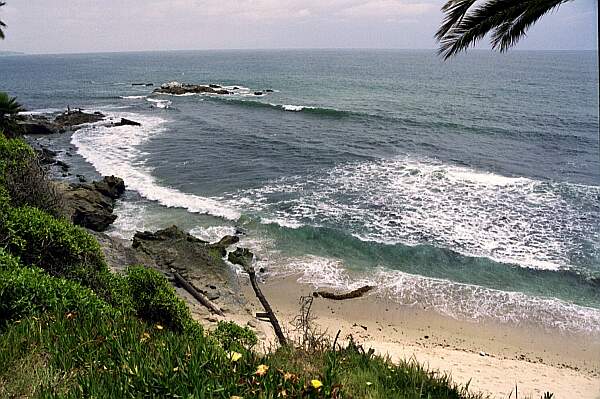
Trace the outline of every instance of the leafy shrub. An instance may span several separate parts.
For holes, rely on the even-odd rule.
[[[0,248],[0,271],[12,271],[17,269],[18,268],[22,267],[22,266],[19,262],[18,258],[15,257],[4,251],[4,249]]]
[[[40,163],[38,156],[29,145],[20,139],[7,139],[0,131],[0,186],[4,187],[12,205],[17,207],[27,205],[44,210],[55,216],[59,216],[63,214],[62,198],[57,190],[55,185],[47,176],[46,172]]]
[[[30,159],[35,156],[33,149],[24,141],[20,139],[8,139],[0,130],[0,172],[4,173],[9,168],[17,168],[21,166]]]
[[[257,342],[257,337],[255,333],[247,327],[242,327],[233,322],[229,322],[219,321],[216,329],[212,332],[212,336],[220,343],[225,350],[244,349],[251,349]]]
[[[135,266],[127,269],[127,279],[129,291],[131,296],[132,304],[137,316],[145,320],[165,326],[175,331],[182,331],[192,327],[195,323],[192,319],[188,308],[182,300],[178,298],[173,288],[164,276],[153,270],[140,266]]]
[[[11,320],[16,320],[31,314],[38,314],[48,311],[75,312],[76,313],[89,312],[93,310],[106,310],[110,308],[90,290],[75,282],[61,278],[52,277],[39,268],[20,267],[4,254],[1,259],[3,269],[0,273],[0,323],[3,324]],[[11,266],[13,270],[6,270]]]
[[[8,209],[0,228],[0,244],[3,244],[7,251],[19,257],[24,264],[38,266],[55,276],[70,277],[76,276],[84,268],[88,268],[95,273],[107,270],[99,244],[93,237],[82,229],[73,225],[67,220],[57,219],[46,213],[35,208],[25,207]]]

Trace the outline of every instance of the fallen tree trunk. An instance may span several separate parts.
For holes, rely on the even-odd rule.
[[[333,293],[325,291],[317,291],[313,292],[313,296],[318,297],[322,297],[327,299],[338,300],[342,300],[356,298],[362,296],[376,287],[367,285],[349,292],[342,294]]]
[[[203,294],[198,291],[178,273],[173,269],[171,269],[176,282],[179,284],[203,305],[213,312],[221,316],[225,316],[224,315],[223,311],[215,304],[211,301]]]
[[[257,283],[256,279],[256,275],[254,270],[251,265],[248,267],[244,267],[245,271],[248,273],[252,287],[257,297],[265,310],[266,316],[269,320],[273,327],[274,331],[281,346],[284,346],[288,343],[282,331],[278,321],[270,305],[267,300],[262,293]]]

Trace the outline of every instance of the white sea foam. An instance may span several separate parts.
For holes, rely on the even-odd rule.
[[[172,101],[168,100],[157,99],[151,98],[147,98],[146,101],[153,103],[153,105],[157,108],[165,109],[169,108],[172,104]]]
[[[200,239],[211,243],[218,242],[222,238],[227,235],[235,235],[236,231],[235,227],[231,226],[215,226],[203,227],[199,226],[190,230],[190,234]]]
[[[131,239],[137,231],[144,231],[149,230],[147,224],[147,207],[143,204],[137,201],[118,201],[113,212],[119,216],[112,225],[109,234],[127,240]]]
[[[148,96],[142,95],[131,95],[127,96],[120,96],[120,98],[125,99],[143,99],[147,97]]]
[[[475,322],[490,320],[513,324],[532,323],[549,329],[596,334],[600,334],[600,310],[571,304],[557,299],[532,296],[517,292],[506,292],[473,285],[457,283],[442,279],[431,278],[395,271],[380,269],[367,275],[350,273],[339,260],[310,255],[304,257],[277,260],[279,266],[267,265],[273,275],[299,275],[298,282],[312,285],[316,288],[326,288],[342,290],[350,290],[366,285],[372,285],[378,288],[371,294],[387,297],[402,305],[415,305],[434,310],[441,314],[457,319]]]
[[[116,113],[111,117],[132,119],[140,122],[142,126],[129,126],[105,127],[100,123],[90,127],[78,130],[72,137],[72,143],[78,148],[78,152],[102,175],[116,175],[124,179],[129,189],[136,191],[145,198],[159,203],[167,207],[177,207],[186,209],[190,212],[208,214],[236,221],[240,215],[236,209],[224,205],[213,199],[184,193],[176,189],[160,185],[152,175],[151,170],[146,164],[147,154],[140,150],[139,146],[152,137],[164,133],[166,120],[161,118],[128,113]]]
[[[242,204],[245,209],[266,214],[268,220],[282,220],[281,225],[317,224],[340,227],[363,240],[412,245],[427,243],[452,249],[465,255],[487,257],[497,261],[544,269],[556,269],[570,266],[569,255],[580,252],[584,243],[600,243],[600,235],[597,226],[600,221],[600,209],[597,205],[600,187],[547,182],[523,178],[508,177],[422,159],[402,158],[402,159],[344,164],[307,178],[299,176],[283,178],[257,189],[245,190],[226,196],[232,205]],[[588,208],[588,213],[582,214],[582,208]],[[597,245],[592,250],[600,251]]]
[[[19,112],[19,115],[30,116],[44,115],[48,114],[52,114],[65,111],[65,109],[55,108],[43,108],[41,109],[37,109],[29,111],[25,111]]]

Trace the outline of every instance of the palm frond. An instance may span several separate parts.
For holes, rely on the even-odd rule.
[[[494,32],[492,36],[492,48],[498,49],[502,52],[515,45],[522,37],[526,35],[527,30],[544,15],[549,12],[558,7],[563,3],[571,0],[549,0],[541,1],[529,1],[529,5],[517,18],[498,27]]]
[[[442,11],[446,14],[446,16],[442,25],[436,33],[435,37],[440,39],[447,34],[450,29],[462,19],[470,7],[474,4],[476,0],[450,0],[442,7]]]
[[[449,0],[442,8],[446,15],[442,25],[436,34],[436,38],[440,42],[439,53],[446,59],[470,47],[489,33],[493,33],[491,42],[492,48],[505,51],[516,43],[539,18],[562,3],[572,0],[485,0],[481,3],[476,4],[476,0]]]
[[[4,33],[2,28],[5,28],[6,26],[6,24],[2,21],[0,19],[0,39],[4,39],[5,37]],[[4,6],[7,3],[0,1],[0,7]]]

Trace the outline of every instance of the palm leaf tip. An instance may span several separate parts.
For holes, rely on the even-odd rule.
[[[561,4],[571,0],[450,0],[441,8],[445,15],[444,21],[435,36],[440,44],[438,53],[447,59],[470,47],[487,35],[491,33],[491,47],[502,52],[515,45],[526,33],[528,29],[544,15]]]

